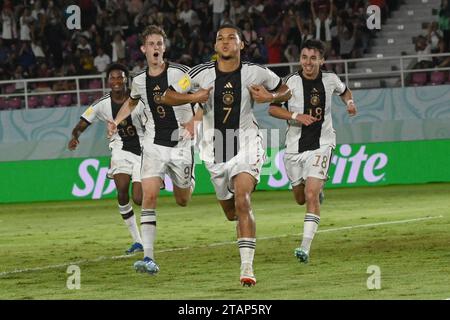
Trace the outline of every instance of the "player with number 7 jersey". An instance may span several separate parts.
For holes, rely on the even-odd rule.
[[[264,160],[263,138],[252,110],[253,101],[260,103],[275,101],[286,101],[290,96],[290,92],[277,75],[266,67],[247,62],[242,62],[240,54],[244,46],[240,29],[234,25],[224,24],[217,30],[215,48],[218,55],[217,61],[205,63],[194,67],[168,90],[163,97],[164,101],[174,106],[187,102],[204,103],[198,119],[202,121],[200,148],[200,156],[211,175],[211,181],[215,189],[216,195],[228,220],[238,222],[236,226],[239,250],[241,258],[241,268],[240,281],[242,285],[251,286],[256,285],[256,278],[253,271],[253,262],[256,244],[256,228],[250,200],[251,195],[260,179],[261,170]],[[186,93],[194,90],[193,94]]]

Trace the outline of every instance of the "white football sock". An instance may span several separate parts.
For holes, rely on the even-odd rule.
[[[251,265],[253,264],[255,250],[256,244],[256,239],[254,238],[240,238],[238,239],[238,243],[240,254],[241,260],[241,264],[247,263]]]
[[[148,257],[154,260],[154,243],[156,236],[156,211],[153,209],[142,209],[141,220],[141,232],[143,241],[144,253],[144,257]]]
[[[142,240],[139,231],[136,221],[136,217],[134,214],[132,206],[129,202],[128,204],[127,204],[123,206],[119,204],[119,211],[124,221],[127,226],[132,237],[134,242],[137,242],[142,244]]]
[[[315,234],[317,231],[320,220],[320,216],[317,215],[313,213],[306,213],[304,221],[304,225],[303,238],[301,245],[302,248],[308,252],[310,251],[311,244]]]

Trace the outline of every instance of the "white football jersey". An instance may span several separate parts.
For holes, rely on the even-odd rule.
[[[310,80],[303,77],[300,71],[289,75],[283,80],[291,90],[292,96],[288,101],[282,104],[290,111],[299,113],[312,115],[320,120],[308,126],[303,125],[293,121],[288,121],[288,125],[286,135],[286,153],[300,153],[309,150],[316,150],[321,146],[326,144],[331,145],[334,149],[336,142],[336,137],[332,122],[331,110],[332,94],[343,95],[347,89],[345,84],[341,81],[337,75],[331,72],[320,71],[318,76],[315,80]]]
[[[109,147],[112,149],[116,148],[131,152],[140,156],[142,141],[144,134],[144,129],[140,115],[145,107],[142,101],[139,101],[136,107],[130,115],[117,126],[117,131],[110,139]],[[113,121],[117,115],[122,105],[113,102],[109,93],[96,101],[90,106],[86,110],[80,117],[90,124],[99,120],[107,122],[108,120]]]
[[[212,87],[208,101],[203,106],[204,113],[200,146],[200,157],[203,161],[219,163],[226,162],[241,152],[257,153],[255,140],[262,139],[258,124],[253,114],[252,107],[253,100],[248,89],[249,85],[262,85],[269,90],[275,90],[281,85],[282,81],[276,74],[267,68],[259,65],[243,61],[236,71],[226,73],[219,70],[216,62],[208,62],[194,67],[176,83],[172,86],[175,91],[182,93],[190,91],[195,91],[201,88],[206,89]]]
[[[190,141],[182,138],[182,128],[180,124],[188,122],[193,116],[193,110],[190,104],[187,104],[173,107],[158,103],[158,99],[166,90],[169,86],[177,81],[187,72],[189,71],[189,67],[183,65],[171,63],[166,63],[166,68],[160,75],[153,77],[148,74],[148,68],[133,78],[130,96],[133,99],[141,99],[145,104],[144,113],[148,121],[145,123],[145,129],[144,145],[152,143],[169,147],[185,147],[190,146]]]

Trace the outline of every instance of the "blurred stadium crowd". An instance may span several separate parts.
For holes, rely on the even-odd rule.
[[[380,6],[384,22],[405,0],[247,0],[85,0],[75,1],[81,10],[81,30],[69,30],[66,26],[67,15],[66,8],[75,2],[70,0],[0,0],[0,80],[11,80],[97,74],[102,73],[110,62],[120,62],[128,65],[133,74],[144,69],[146,65],[144,57],[140,51],[139,34],[143,27],[150,24],[163,26],[168,36],[166,58],[171,61],[182,63],[191,66],[214,59],[214,48],[215,32],[220,24],[230,22],[241,27],[246,43],[243,59],[262,64],[271,64],[285,62],[297,62],[299,58],[299,49],[304,39],[315,38],[327,42],[327,59],[344,59],[361,57],[370,50],[371,39],[376,37],[376,32],[366,29],[366,7],[373,4]],[[442,0],[437,20],[431,24],[423,35],[418,35],[416,43],[416,54],[432,52],[447,52],[450,45],[450,8],[447,0]],[[74,82],[38,82],[33,85],[32,91],[67,90],[74,89]],[[415,67],[450,66],[450,59],[435,59],[427,58]],[[16,83],[14,93],[23,91],[22,84]]]
[[[68,0],[2,0],[1,4],[0,25],[0,80],[93,74],[103,72],[110,61],[126,63],[136,73],[146,66],[139,48],[138,34],[148,23],[163,26],[168,36],[166,59],[192,66],[215,58],[213,48],[215,32],[220,24],[230,22],[241,27],[247,44],[244,54],[245,59],[261,64],[298,61],[299,47],[306,38],[317,38],[326,42],[330,48],[328,57],[339,58],[359,57],[369,48],[371,35],[365,26],[365,10],[369,4],[377,4],[382,8],[383,20],[398,7],[400,0],[385,1],[343,0],[287,0],[283,1],[265,0],[83,0],[77,1],[81,11],[81,30],[69,30],[66,26],[67,14],[64,10],[75,2]]]

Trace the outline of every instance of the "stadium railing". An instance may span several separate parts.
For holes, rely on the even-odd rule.
[[[450,67],[446,67],[438,68],[439,67],[416,69],[412,69],[412,66],[421,58],[429,57],[433,58],[450,57],[450,53],[441,53],[439,54],[403,55],[395,56],[384,56],[380,54],[375,57],[340,60],[326,60],[324,65],[342,65],[343,72],[338,72],[337,75],[343,79],[344,79],[347,86],[353,89],[359,89],[358,82],[351,83],[352,80],[362,81],[364,80],[377,79],[384,80],[387,78],[398,78],[398,83],[389,85],[388,87],[406,87],[408,75],[414,73],[441,71],[446,71],[450,70]],[[386,63],[384,67],[391,70],[375,71],[371,68],[364,68],[364,72],[358,72],[358,63],[370,62],[379,63],[382,61]],[[289,68],[289,73],[295,72],[299,68],[299,63],[281,63],[277,64],[266,65],[273,70]],[[450,79],[448,74],[444,82],[449,83]],[[380,69],[379,67],[374,69]]]
[[[3,107],[1,102],[16,98],[23,100],[23,105],[25,109],[29,109],[30,97],[41,97],[52,96],[55,103],[53,104],[58,105],[57,98],[66,95],[74,95],[76,103],[71,103],[70,106],[81,105],[81,98],[83,94],[93,94],[102,95],[107,90],[105,81],[104,74],[99,74],[95,75],[78,76],[62,77],[40,78],[13,80],[8,80],[0,81],[0,86],[2,94],[0,94],[0,109],[11,109]],[[50,85],[61,85],[61,82],[70,83],[73,88],[66,90],[52,90],[50,86],[36,89],[34,86],[41,84]],[[90,88],[89,85],[93,81],[99,85]],[[52,107],[50,104],[46,107]]]
[[[25,79],[0,81],[0,109],[28,109],[36,107],[36,102],[29,97],[50,97],[47,105],[41,103],[39,106],[49,107],[56,106],[82,106],[90,103],[108,90],[104,73],[95,75]],[[395,80],[386,85],[373,87],[404,87],[409,83],[410,73],[427,73],[449,71],[450,67],[441,68],[411,69],[419,58],[429,57],[433,58],[450,57],[450,52],[441,54],[413,55],[392,56],[386,57],[379,55],[369,58],[338,60],[326,60],[327,66],[340,65],[344,72],[338,72],[338,76],[345,80],[346,85],[351,89],[366,88],[371,87],[361,85],[364,81],[377,80],[384,81],[389,78]],[[266,66],[283,76],[298,70],[299,64],[295,63],[287,63],[271,64]],[[72,82],[72,88],[68,90],[59,90],[55,91],[49,88],[33,88],[40,83],[57,83],[62,81],[67,83]],[[375,71],[371,68],[363,68],[364,72],[358,71],[358,64],[367,62],[377,64],[379,69],[380,63],[389,70]],[[445,73],[441,83],[450,83],[450,75]],[[59,98],[65,95],[70,95],[67,99]],[[431,83],[427,78],[423,85]],[[9,102],[15,100],[15,104]],[[91,86],[92,82],[97,85]],[[54,105],[50,103],[54,100]],[[64,105],[69,101],[69,105]],[[414,83],[410,85],[418,85]]]

